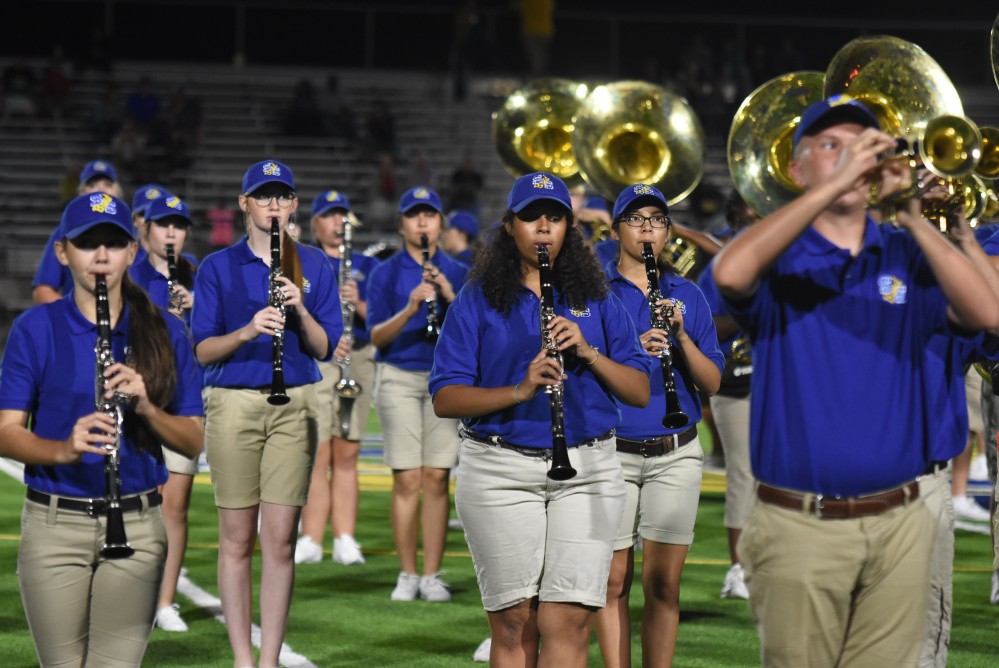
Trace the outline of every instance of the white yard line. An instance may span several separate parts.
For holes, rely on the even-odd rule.
[[[205,610],[210,614],[220,623],[225,625],[220,599],[197,586],[185,575],[181,575],[178,582],[177,591],[189,599],[197,606]],[[286,643],[282,645],[279,658],[281,665],[287,668],[317,668],[317,666],[305,657],[296,653]],[[4,458],[0,458],[0,471],[19,482],[23,482],[23,464]],[[259,649],[261,632],[259,626],[252,624],[251,629],[251,638],[253,645]]]

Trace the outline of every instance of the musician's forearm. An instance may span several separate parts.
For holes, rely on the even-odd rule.
[[[627,405],[640,408],[647,405],[650,397],[650,385],[648,375],[632,367],[618,363],[602,354],[593,359],[584,354],[585,360],[588,364],[588,369],[597,375],[615,397]]]
[[[199,416],[179,416],[170,414],[157,407],[154,410],[142,416],[150,427],[168,448],[192,460],[199,455],[203,447],[204,442],[203,419]]]
[[[471,418],[506,409],[516,405],[528,398],[525,391],[521,391],[517,385],[492,388],[485,388],[466,385],[449,385],[439,390],[433,397],[434,412],[438,417],[456,419]]]
[[[392,343],[401,333],[410,319],[418,311],[411,308],[411,303],[407,303],[406,307],[398,312],[389,319],[372,327],[370,331],[371,339],[376,347],[382,348]]]
[[[200,364],[204,366],[222,361],[230,356],[241,346],[253,338],[248,334],[252,332],[252,322],[247,325],[224,335],[214,337],[210,337],[198,343],[195,349],[196,356]]]

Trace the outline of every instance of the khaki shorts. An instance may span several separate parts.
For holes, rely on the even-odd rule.
[[[428,387],[429,372],[406,371],[385,363],[379,363],[378,368],[377,390],[374,399],[383,431],[385,464],[395,470],[409,470],[423,467],[445,469],[450,469],[456,464],[460,438],[458,434],[458,420],[439,418],[435,415]]]
[[[24,608],[41,666],[139,666],[152,630],[167,544],[160,506],[122,513],[127,540],[136,551],[131,557],[107,560],[100,557],[99,551],[104,539],[105,515],[92,518],[87,513],[56,509],[54,496],[49,506],[25,500],[21,518],[21,537],[17,560],[17,571]]]
[[[966,403],[967,403],[969,422],[969,432],[982,433],[984,428],[981,397],[982,397],[983,378],[973,366],[967,372],[965,376]]]
[[[262,502],[280,505],[303,506],[306,502],[311,472],[318,444],[318,432],[315,384],[287,389],[291,402],[281,407],[267,403],[267,394],[253,389],[210,388],[205,401],[205,440],[217,507],[233,509],[252,507]]]
[[[461,444],[461,473],[457,480],[455,503],[472,557],[484,607],[488,611],[498,611],[537,596],[541,602],[577,603],[595,608],[604,607],[614,540],[624,508],[624,483],[613,437],[588,446],[570,448],[570,463],[577,471],[575,478],[560,482],[547,479],[549,462],[494,445],[466,439]]]
[[[199,456],[191,459],[164,446],[162,449],[164,464],[170,473],[174,473],[192,476],[197,475],[199,467]]]
[[[716,426],[724,446],[725,456],[726,482],[724,524],[725,528],[742,529],[754,502],[756,485],[751,471],[749,437],[750,397],[738,398],[716,395],[709,398]]]
[[[638,536],[658,543],[688,546],[692,545],[701,484],[704,454],[698,438],[667,454],[646,458],[641,455],[618,452],[622,467],[625,482],[626,500],[622,520],[614,546],[615,551],[625,549],[636,544]]]
[[[345,440],[360,441],[363,437],[367,423],[374,391],[375,366],[374,361],[374,346],[369,344],[352,352],[350,370],[351,377],[361,386],[361,394],[353,400],[350,417],[350,431]],[[319,430],[320,441],[328,441],[335,437],[342,438],[340,423],[340,398],[335,391],[335,387],[341,377],[341,366],[333,362],[321,363],[318,364],[322,373],[322,381],[316,385],[317,390]]]

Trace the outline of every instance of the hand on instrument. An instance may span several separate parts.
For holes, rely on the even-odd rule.
[[[586,350],[590,352],[588,359],[592,358],[595,353],[592,348],[586,341],[577,323],[567,319],[563,316],[555,316],[548,325],[549,332],[559,351],[564,351],[573,347],[575,355],[582,355]]]
[[[356,306],[360,300],[357,282],[351,278],[342,286],[340,288],[339,294],[341,302],[354,304]]]
[[[641,334],[640,339],[641,344],[648,354],[654,357],[658,357],[662,351],[666,348],[668,340],[666,331],[658,328],[653,328]]]
[[[247,326],[251,335],[249,340],[254,340],[261,334],[274,335],[279,331],[283,329],[285,324],[285,319],[277,308],[271,306],[267,306],[256,313],[251,321]]]
[[[64,446],[63,451],[59,453],[59,457],[65,459],[64,463],[75,463],[85,453],[108,455],[108,448],[115,443],[114,433],[116,428],[115,421],[111,416],[101,412],[94,412],[78,419],[74,425],[70,437],[63,442]]]
[[[351,347],[345,336],[341,336],[334,351],[334,361],[341,362],[350,356],[351,352]]]
[[[444,273],[439,270],[435,265],[429,264],[424,266],[423,279],[424,281],[436,286],[439,291],[442,298],[449,302],[453,301],[455,294],[451,284]]]
[[[872,180],[880,176],[877,171],[882,166],[878,164],[878,156],[896,147],[895,139],[886,134],[873,128],[865,128],[858,136],[841,150],[834,175],[839,180],[842,192],[850,192],[867,186]],[[884,192],[882,187],[882,197],[896,191]]]
[[[280,290],[284,297],[284,305],[286,309],[291,308],[304,312],[306,310],[302,300],[302,293],[298,286],[293,283],[288,277],[282,275],[276,278],[281,285]]]
[[[409,300],[414,312],[419,309],[420,305],[425,302],[436,297],[436,291],[433,285],[426,282],[422,282],[411,291]]]
[[[128,404],[132,406],[136,414],[143,415],[149,412],[153,407],[148,397],[143,377],[136,369],[119,362],[112,365],[105,371],[105,399],[112,399],[116,393],[126,400]]]
[[[565,377],[563,370],[556,359],[548,355],[546,350],[541,350],[531,361],[518,390],[518,397],[522,402],[531,399],[546,387],[560,383]]]
[[[169,311],[177,315],[182,315],[184,310],[193,309],[193,294],[184,287],[178,284],[174,288],[169,303]]]

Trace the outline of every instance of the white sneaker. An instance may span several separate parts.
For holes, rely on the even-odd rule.
[[[321,546],[316,544],[309,536],[302,536],[298,541],[295,553],[295,564],[312,563],[318,563],[322,561],[323,555],[323,551]]]
[[[155,625],[165,631],[170,632],[188,632],[188,627],[179,614],[179,604],[173,604],[158,609],[155,616]]]
[[[959,520],[963,520],[981,522],[987,522],[991,520],[989,512],[976,503],[974,500],[967,496],[957,496],[953,498],[955,518]]]
[[[742,565],[736,562],[729,570],[726,575],[723,587],[720,594],[720,598],[745,599],[749,599],[749,593],[744,578],[744,571]]]
[[[422,576],[419,580],[419,594],[421,598],[430,602],[446,602],[451,600],[452,596],[449,586],[443,581],[441,572],[428,576]]]
[[[994,605],[999,605],[999,570],[997,570],[992,572],[990,604]]]
[[[365,564],[365,559],[361,551],[360,546],[351,535],[344,534],[337,538],[334,537],[332,558],[334,562],[346,565],[361,565]]]
[[[488,663],[490,659],[491,645],[491,637],[487,637],[478,647],[473,654],[473,662],[484,662]]]
[[[419,594],[421,579],[419,575],[400,572],[396,585],[391,595],[391,600],[402,601],[412,601],[416,600]]]

